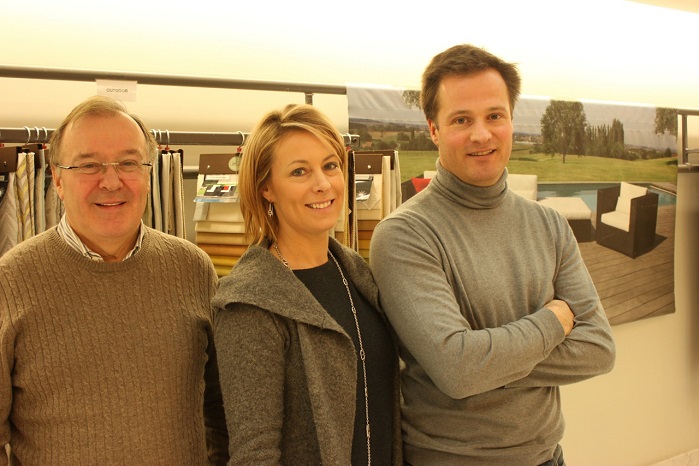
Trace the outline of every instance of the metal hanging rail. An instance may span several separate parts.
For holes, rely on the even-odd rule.
[[[159,145],[203,145],[226,146],[242,146],[249,133],[240,132],[189,132],[152,129],[150,131]],[[28,144],[35,143],[48,143],[54,130],[43,127],[30,127],[26,126],[21,128],[0,128],[0,143]],[[344,145],[358,146],[360,138],[358,134],[342,134]]]
[[[151,73],[122,72],[98,70],[21,66],[0,65],[0,77],[92,82],[98,79],[135,81],[140,84],[174,86],[271,91],[290,92],[300,92],[305,94],[306,103],[311,104],[313,93],[323,94],[346,95],[347,91],[346,86],[324,84],[318,83],[302,83],[275,81],[253,80],[246,80],[185,75],[171,75]]]
[[[165,145],[209,145],[232,146],[242,145],[248,134],[241,132],[230,133],[224,132],[188,132],[153,129],[150,131],[158,144]],[[44,127],[30,127],[26,126],[21,128],[0,128],[0,143],[30,144],[31,143],[48,143],[55,129],[48,129]]]

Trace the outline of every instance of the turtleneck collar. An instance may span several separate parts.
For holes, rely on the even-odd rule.
[[[496,207],[503,202],[507,194],[507,181],[508,172],[506,168],[500,178],[494,185],[486,187],[475,186],[462,181],[450,172],[445,169],[438,160],[436,165],[437,173],[428,186],[429,189],[434,190],[455,203],[468,208],[477,209],[488,209]]]

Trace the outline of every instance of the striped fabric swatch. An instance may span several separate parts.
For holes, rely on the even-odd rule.
[[[17,214],[17,200],[15,184],[15,179],[16,173],[8,173],[3,175],[4,180],[0,182],[0,257],[10,249],[21,241],[21,232],[19,225]]]
[[[15,186],[17,197],[17,209],[16,213],[20,231],[20,242],[32,236],[32,227],[31,212],[29,190],[29,182],[27,158],[27,153],[22,152],[18,154],[17,167],[15,174]]]

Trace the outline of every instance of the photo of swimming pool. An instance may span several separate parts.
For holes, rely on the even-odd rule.
[[[645,187],[651,192],[658,194],[658,204],[654,244],[651,250],[637,257],[629,257],[599,243],[597,237],[597,202],[598,190],[618,186],[619,182],[575,183],[544,183],[537,184],[537,200],[541,202],[545,199],[577,198],[582,200],[591,212],[590,220],[593,225],[593,240],[579,242],[580,252],[592,278],[611,324],[615,325],[653,316],[658,316],[674,312],[674,237],[676,200],[674,184],[632,183],[632,184]]]
[[[607,188],[617,185],[619,183],[538,183],[538,200],[550,197],[577,197],[582,199],[593,212],[596,211],[597,194],[597,190]],[[649,191],[657,193],[659,196],[658,206],[674,206],[676,203],[676,195],[653,186],[649,183],[633,183],[640,186],[647,187]]]

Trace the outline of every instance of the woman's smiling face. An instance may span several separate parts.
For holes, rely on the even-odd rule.
[[[289,133],[280,140],[275,149],[270,178],[262,193],[265,198],[274,204],[274,213],[277,217],[279,227],[278,236],[292,236],[296,235],[326,237],[331,229],[335,226],[343,208],[344,198],[344,177],[339,156],[330,146],[311,133],[301,130]]]

